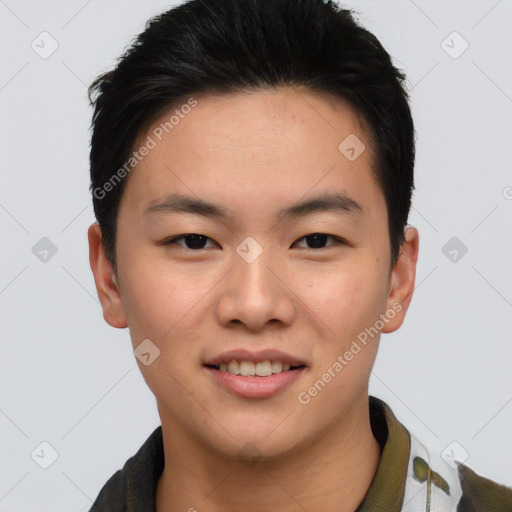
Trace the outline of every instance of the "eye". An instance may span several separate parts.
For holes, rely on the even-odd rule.
[[[336,237],[332,235],[321,233],[312,233],[314,234],[307,235],[301,238],[297,241],[292,244],[292,247],[302,240],[307,241],[312,247],[304,247],[311,249],[320,249],[325,248],[326,239],[330,238],[334,240],[334,244],[329,244],[332,245],[344,244],[345,242],[342,238]]]
[[[209,248],[205,245],[209,242],[217,245],[211,245],[210,247],[219,246],[213,240],[201,234],[193,233],[176,236],[163,242],[163,245],[177,245],[192,250],[199,250]],[[312,233],[314,234],[307,235],[292,244],[292,247],[298,246],[301,241],[305,241],[307,243],[307,247],[302,246],[302,248],[313,249],[322,249],[331,246],[346,243],[343,239],[328,234],[320,233]],[[326,243],[329,238],[333,240],[333,243],[326,245]],[[184,242],[184,244],[178,242]]]
[[[187,249],[198,250],[206,248],[204,244],[208,241],[214,242],[209,238],[204,235],[195,233],[185,234],[174,237],[163,242],[163,245],[176,245],[187,248]],[[185,246],[182,245],[177,242],[182,240],[185,242]]]

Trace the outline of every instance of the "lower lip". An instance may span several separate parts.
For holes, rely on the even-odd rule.
[[[233,394],[246,398],[266,398],[274,396],[289,386],[300,377],[305,367],[302,367],[292,370],[285,371],[264,377],[234,375],[226,371],[221,371],[210,367],[204,366],[205,370],[222,386]]]

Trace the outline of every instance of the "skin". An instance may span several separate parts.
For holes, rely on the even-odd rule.
[[[120,204],[117,238],[117,276],[105,256],[98,223],[89,227],[90,261],[106,322],[117,328],[129,326],[134,349],[148,337],[161,352],[149,366],[137,363],[156,400],[162,426],[166,464],[156,492],[157,511],[262,511],[354,511],[364,497],[379,464],[380,448],[371,431],[368,412],[368,383],[381,335],[375,336],[306,406],[298,402],[298,394],[308,390],[366,328],[399,303],[401,310],[383,326],[382,332],[394,332],[402,324],[413,293],[419,240],[416,228],[408,227],[398,264],[391,266],[386,201],[373,175],[370,142],[356,112],[341,99],[302,88],[285,88],[215,96],[196,96],[198,104],[131,172]],[[232,395],[216,384],[202,366],[207,358],[237,347],[255,351],[274,347],[302,359],[309,366],[291,386],[269,399],[247,399]],[[188,213],[143,213],[149,204],[176,192],[222,205],[232,211],[233,218],[219,220]],[[325,211],[276,222],[275,214],[280,209],[313,196],[335,192],[344,193],[361,205],[361,213]],[[339,144],[352,133],[366,144],[366,150],[354,161],[349,161],[338,149]],[[253,263],[247,263],[235,250],[248,235],[254,238],[264,250]],[[209,238],[202,249],[189,249],[184,238],[172,245],[161,244],[168,238],[195,232]],[[319,249],[305,236],[320,232],[344,239],[346,244],[327,237]],[[258,458],[253,464],[238,459],[241,448],[253,445]],[[139,137],[141,144],[156,126],[170,117],[167,112]]]

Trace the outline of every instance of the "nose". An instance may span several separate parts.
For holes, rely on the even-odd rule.
[[[242,324],[250,330],[255,331],[261,330],[267,324],[292,325],[296,314],[296,300],[284,273],[283,268],[275,258],[270,258],[270,250],[264,249],[258,257],[252,261],[244,256],[242,252],[233,254],[233,266],[231,270],[223,281],[220,298],[217,304],[217,319],[221,325]]]

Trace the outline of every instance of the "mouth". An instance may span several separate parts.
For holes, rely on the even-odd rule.
[[[228,362],[223,362],[219,364],[205,364],[206,367],[222,372],[228,373],[232,375],[246,377],[251,377],[255,376],[264,378],[273,375],[302,369],[306,367],[304,364],[296,365],[291,365],[288,363],[277,360],[267,360],[255,363],[251,361],[237,360],[234,359]]]
[[[248,399],[258,399],[271,398],[292,385],[306,370],[306,364],[293,364],[277,360],[267,360],[255,362],[251,361],[233,359],[228,362],[210,363],[203,364],[204,370],[216,385],[233,395]]]

